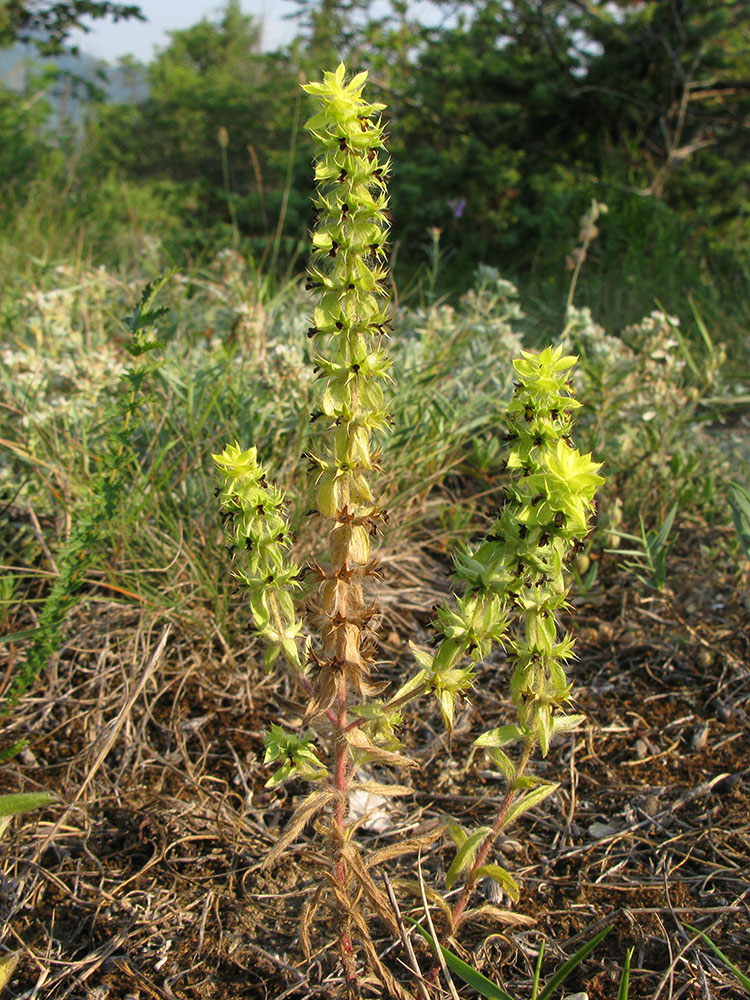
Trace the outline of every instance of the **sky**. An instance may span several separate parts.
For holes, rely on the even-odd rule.
[[[152,58],[155,47],[164,47],[169,41],[167,32],[190,27],[205,17],[214,20],[224,5],[220,0],[127,0],[138,5],[147,19],[146,23],[132,20],[115,23],[107,19],[91,21],[91,32],[75,32],[69,40],[84,52],[113,63],[121,56],[131,54],[144,64]],[[283,20],[283,15],[295,11],[295,5],[284,0],[242,0],[242,9],[263,22],[263,47],[272,50],[292,39],[294,32],[294,22]]]

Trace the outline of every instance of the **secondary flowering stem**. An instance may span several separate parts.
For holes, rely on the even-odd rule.
[[[507,822],[510,809],[518,795],[517,780],[523,776],[534,748],[534,740],[527,739],[515,770],[515,780],[509,785],[492,827],[482,841],[474,861],[468,871],[460,894],[456,902],[452,907],[449,922],[449,936],[455,936],[466,908],[469,903],[481,870],[486,863],[497,839]],[[434,983],[441,965],[436,956],[428,977],[429,983]]]
[[[534,740],[528,739],[523,748],[522,754],[516,767],[515,780],[511,783],[501,804],[490,832],[486,836],[479,849],[474,862],[468,872],[460,895],[452,911],[450,923],[450,934],[454,934],[458,928],[463,914],[469,901],[477,880],[477,873],[485,863],[499,835],[506,824],[509,811],[519,791],[516,781],[524,774],[534,747]]]

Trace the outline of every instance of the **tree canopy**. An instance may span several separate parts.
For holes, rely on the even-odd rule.
[[[109,2],[109,0],[7,0],[0,8],[0,47],[5,47],[17,41],[33,43],[46,54],[61,51],[74,28],[87,31],[86,19],[110,18],[116,21],[132,18],[145,20],[139,6]]]

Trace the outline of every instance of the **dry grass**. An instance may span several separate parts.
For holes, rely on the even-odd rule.
[[[131,607],[90,599],[70,617],[65,647],[27,698],[5,735],[31,734],[31,746],[3,772],[7,790],[54,789],[61,804],[16,823],[4,846],[0,904],[7,946],[25,952],[9,991],[17,1000],[79,998],[98,1000],[334,997],[340,995],[332,932],[322,911],[314,926],[312,963],[304,963],[297,939],[299,912],[315,891],[310,862],[321,852],[312,830],[271,870],[260,869],[304,788],[267,791],[261,733],[280,717],[292,725],[302,712],[286,679],[260,672],[261,650],[252,642],[236,645],[207,620],[201,629],[179,617],[151,619]],[[500,851],[524,884],[520,903],[511,909],[503,899],[463,928],[460,942],[472,963],[519,997],[527,996],[532,962],[544,938],[551,969],[608,922],[616,925],[571,984],[596,1000],[613,999],[625,949],[634,944],[631,1000],[727,1000],[745,995],[705,947],[696,947],[681,923],[698,924],[742,968],[750,967],[750,768],[750,657],[747,615],[736,577],[718,565],[697,567],[693,540],[672,558],[672,591],[664,598],[647,598],[611,565],[602,567],[601,584],[573,608],[581,656],[574,670],[578,705],[589,717],[585,730],[557,745],[536,772],[563,781],[559,792],[508,832]],[[502,659],[487,664],[448,748],[433,704],[424,701],[404,733],[420,763],[411,798],[398,800],[385,832],[360,834],[374,849],[432,830],[447,811],[465,825],[487,821],[501,788],[479,755],[469,762],[471,740],[482,729],[509,716]],[[411,669],[407,639],[420,638],[432,604],[447,585],[444,555],[425,546],[421,555],[384,552],[387,572],[381,595],[387,614],[381,650],[383,674],[395,680]],[[403,945],[373,924],[377,948],[398,979],[415,992]],[[451,855],[438,840],[420,858],[426,885],[438,880]],[[420,915],[421,903],[390,870],[402,912]],[[22,650],[12,644],[1,647],[0,676]],[[422,943],[414,941],[417,962],[429,966]],[[365,986],[363,996],[383,996],[382,990]]]

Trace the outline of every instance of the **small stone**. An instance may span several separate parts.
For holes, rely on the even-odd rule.
[[[595,840],[614,835],[619,832],[617,827],[613,825],[599,822],[594,822],[589,826],[587,831],[590,838]]]
[[[732,717],[732,709],[723,702],[717,699],[714,703],[715,710],[717,719],[722,722],[728,722]]]
[[[655,795],[647,795],[642,806],[644,812],[649,816],[655,816],[660,810],[660,805],[658,797]]]
[[[638,739],[635,744],[635,749],[636,757],[641,760],[645,758],[648,754],[648,747],[646,743],[643,739]]]

